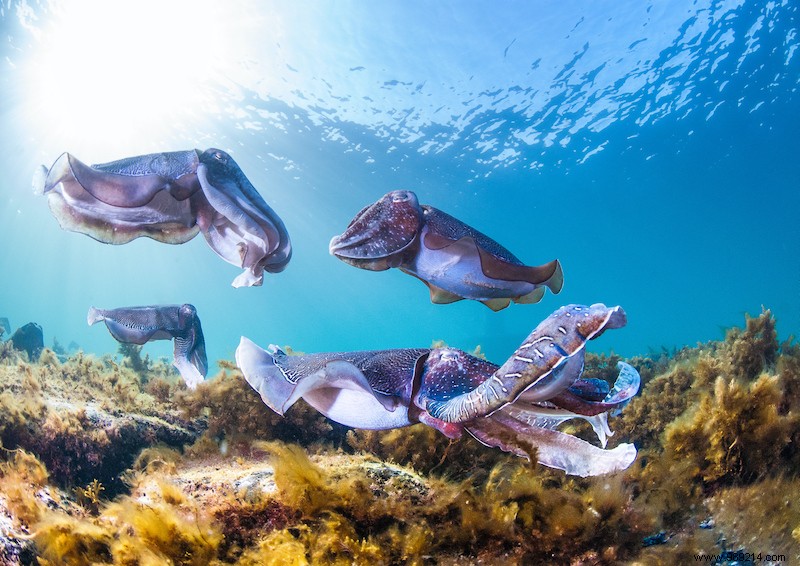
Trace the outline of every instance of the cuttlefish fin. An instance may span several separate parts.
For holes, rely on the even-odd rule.
[[[459,301],[464,299],[464,297],[441,288],[421,278],[416,274],[401,267],[400,270],[416,278],[426,285],[429,289],[431,302],[435,304],[448,304]]]
[[[522,264],[512,256],[506,259],[501,258],[485,249],[471,236],[464,236],[456,240],[429,230],[424,237],[424,244],[427,248],[436,250],[448,248],[454,248],[454,253],[463,256],[477,252],[479,257],[483,274],[490,278],[505,281],[523,281],[533,284],[546,286],[554,293],[558,293],[562,289],[564,280],[561,266],[559,261],[555,260],[540,266],[527,266]]]
[[[235,353],[236,362],[248,382],[260,395],[263,401],[281,416],[295,403],[302,398],[322,413],[339,422],[349,412],[356,412],[360,410],[366,414],[371,411],[390,413],[398,408],[398,402],[390,396],[375,391],[361,370],[347,360],[333,359],[320,366],[295,365],[288,373],[285,368],[285,353],[275,347],[268,351],[264,350],[245,337],[241,337],[240,344]],[[353,394],[338,397],[341,391],[348,391]]]
[[[425,282],[429,289],[431,302],[435,304],[448,304],[462,300],[464,297],[443,289],[428,282]]]
[[[283,415],[294,401],[290,402],[297,384],[289,380],[275,363],[275,358],[284,355],[282,351],[276,348],[269,352],[262,349],[246,337],[242,336],[239,346],[235,352],[235,360],[248,383],[258,392],[264,403],[277,413]]]
[[[46,193],[60,183],[64,183],[64,190],[77,195],[81,191],[86,191],[95,198],[111,206],[129,208],[143,206],[150,202],[159,191],[166,190],[183,200],[196,190],[196,182],[191,178],[196,170],[197,156],[194,151],[163,154],[165,158],[170,157],[178,160],[182,166],[175,171],[172,178],[147,170],[147,163],[143,164],[139,171],[135,174],[126,173],[124,169],[117,171],[114,166],[119,163],[132,163],[133,159],[95,166],[88,166],[70,154],[65,152],[56,161],[47,175],[43,192]],[[186,159],[187,154],[193,156],[193,162]],[[135,159],[149,158],[154,156],[143,156]]]
[[[482,270],[485,275],[494,279],[509,281],[525,281],[533,284],[546,286],[554,293],[559,293],[563,287],[564,280],[562,268],[559,261],[555,260],[539,266],[530,266],[514,264],[503,260],[483,249],[478,247]]]
[[[527,294],[515,299],[514,302],[521,304],[532,304],[540,302],[544,296],[545,290],[545,286],[541,286],[534,289],[534,290]]]
[[[496,312],[506,308],[510,305],[511,300],[507,298],[494,298],[489,300],[479,301],[481,302],[492,310]]]

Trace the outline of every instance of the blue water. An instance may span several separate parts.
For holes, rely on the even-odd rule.
[[[500,364],[540,320],[564,303],[622,304],[630,319],[627,328],[605,334],[592,349],[632,355],[720,338],[725,327],[743,323],[743,314],[773,309],[781,336],[800,332],[800,126],[798,4],[794,2],[733,1],[345,2],[212,2],[137,3],[72,1],[28,2],[9,0],[1,5],[0,207],[0,313],[16,327],[33,320],[44,326],[46,344],[75,342],[90,353],[115,352],[117,345],[104,328],[85,325],[87,308],[193,302],[203,322],[210,361],[232,357],[240,335],[308,352],[426,346],[436,338],[468,350],[480,344],[490,359]],[[263,287],[235,289],[229,283],[240,271],[216,257],[200,237],[184,245],[170,246],[145,239],[114,247],[60,229],[45,203],[30,190],[32,172],[67,150],[88,163],[194,147],[218,147],[229,152],[289,228],[295,255],[284,273],[266,276]],[[328,243],[362,207],[397,187],[416,191],[421,202],[442,209],[493,237],[530,265],[560,258],[566,281],[563,292],[534,305],[515,305],[497,314],[474,301],[432,306],[424,285],[395,270],[379,273],[357,270],[328,255]],[[170,355],[168,343],[147,345],[153,355]]]

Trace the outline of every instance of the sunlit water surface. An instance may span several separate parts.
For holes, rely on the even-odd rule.
[[[767,306],[777,315],[782,336],[800,331],[800,142],[798,4],[793,2],[734,1],[340,2],[170,2],[6,1],[2,3],[0,214],[2,233],[0,312],[16,327],[33,320],[44,326],[46,344],[73,342],[94,353],[114,352],[117,345],[104,329],[85,325],[87,308],[192,302],[203,322],[210,359],[231,358],[240,335],[309,352],[427,346],[436,338],[468,350],[480,344],[491,360],[502,362],[538,322],[563,303],[620,303],[629,314],[628,327],[600,338],[597,349],[631,355],[722,337],[722,329]],[[113,247],[60,229],[43,199],[30,190],[32,171],[67,151],[92,164],[136,154],[216,146],[229,152],[289,228],[295,254],[285,273],[266,277],[263,287],[234,289],[229,284],[239,271],[216,257],[199,237],[181,247],[144,240]],[[424,285],[397,271],[375,273],[354,269],[328,255],[328,243],[362,207],[395,188],[404,188],[495,238],[530,265],[560,258],[567,278],[563,292],[536,305],[515,305],[497,314],[474,301],[432,306]],[[146,347],[153,355],[169,355],[168,343]]]

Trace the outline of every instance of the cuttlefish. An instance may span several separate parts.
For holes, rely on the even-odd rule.
[[[540,266],[527,266],[500,244],[472,227],[433,207],[420,204],[415,193],[398,189],[387,194],[375,203],[362,209],[350,223],[344,233],[333,238],[329,246],[330,253],[346,263],[365,270],[380,271],[395,268],[418,278],[428,286],[432,303],[444,304],[466,299],[479,301],[496,311],[507,307],[511,301],[518,303],[535,303],[541,300],[547,287],[554,293],[559,293],[563,285],[563,271],[557,259]]]
[[[611,449],[605,449],[607,437],[612,434],[607,421],[608,414],[622,408],[639,389],[640,379],[635,369],[622,361],[618,365],[620,372],[612,388],[605,380],[582,378],[585,343],[610,329],[623,327],[627,319],[622,308],[596,304],[591,306],[571,305],[560,308],[537,326],[502,367],[454,348],[417,348],[291,356],[272,344],[267,351],[243,336],[236,352],[236,362],[249,384],[259,393],[264,403],[281,416],[300,398],[332,420],[350,427],[369,429],[390,429],[423,422],[451,438],[459,438],[465,431],[486,445],[529,458],[535,452],[539,463],[584,477],[626,469],[637,456],[634,445],[622,443]],[[590,422],[602,448],[556,429],[562,422],[576,417]]]
[[[224,260],[245,270],[231,283],[234,287],[262,285],[264,271],[275,273],[283,271],[291,256],[291,244],[284,223],[259,194],[233,159],[224,151],[212,148],[205,151],[193,150],[144,155],[97,165],[87,165],[68,153],[62,154],[49,170],[43,166],[34,182],[37,191],[47,196],[50,209],[62,228],[85,234],[103,243],[124,244],[142,235],[164,243],[183,244],[202,232],[209,246]]]
[[[113,337],[120,342],[141,345],[154,340],[174,340],[173,363],[190,389],[194,389],[206,376],[208,368],[204,337],[200,321],[195,307],[191,304],[175,305],[129,307],[106,310],[90,307],[86,320],[90,326],[102,320]]]

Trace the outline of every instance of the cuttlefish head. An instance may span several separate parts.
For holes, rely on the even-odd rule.
[[[405,190],[397,190],[386,194],[378,201],[362,209],[350,223],[344,233],[333,238],[330,243],[330,253],[345,262],[356,267],[377,271],[382,271],[402,264],[404,253],[412,248],[423,225],[423,211],[414,192]]]

